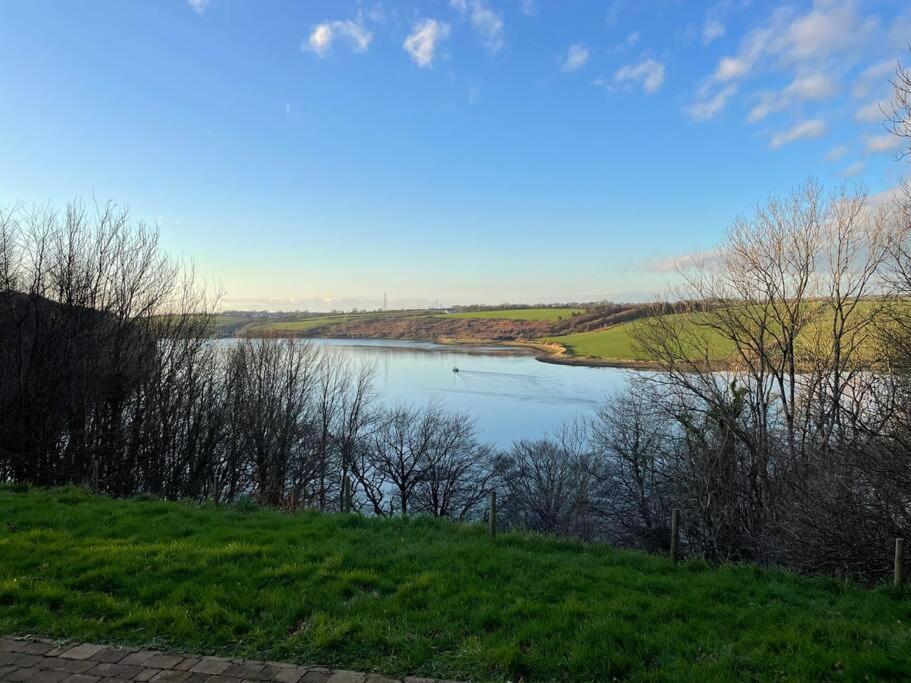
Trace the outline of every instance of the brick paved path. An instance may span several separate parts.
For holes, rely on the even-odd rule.
[[[0,641],[0,681],[32,681],[44,683],[93,683],[160,682],[195,683],[239,683],[243,681],[282,683],[391,683],[398,680],[371,674],[281,663],[174,654],[134,648],[120,648],[84,643],[64,643],[41,639],[2,637]],[[406,677],[404,683],[435,683],[431,678]]]

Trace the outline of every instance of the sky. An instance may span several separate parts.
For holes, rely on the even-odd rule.
[[[897,61],[910,62],[911,6],[903,0],[818,0],[814,2],[595,0],[0,0],[0,202],[60,207],[72,199],[116,201],[138,219],[158,226],[165,249],[194,263],[199,276],[223,289],[225,309],[320,310],[380,307],[386,292],[390,308],[408,306],[648,299],[664,290],[678,260],[716,244],[733,218],[813,177],[827,187],[862,185],[873,195],[894,189],[907,166],[896,161],[898,141],[886,135],[881,111]]]

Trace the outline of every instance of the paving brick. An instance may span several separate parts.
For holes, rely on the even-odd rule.
[[[127,679],[131,679],[145,669],[143,666],[135,665],[126,665],[119,663],[103,662],[97,664],[86,672],[92,675],[98,675],[104,677],[115,677]]]
[[[190,675],[189,673],[184,671],[162,670],[152,678],[149,680],[153,683],[180,683],[186,680]]]
[[[309,669],[301,679],[299,683],[325,683],[333,673],[332,671],[319,669]]]
[[[116,663],[121,661],[128,655],[134,652],[134,649],[106,648],[89,657],[94,661],[108,663]]]
[[[144,668],[143,671],[136,675],[133,680],[141,682],[152,680],[151,679],[163,670],[162,669],[149,667],[150,668]]]
[[[11,673],[17,669],[14,665],[7,665],[5,666],[0,666],[0,680],[5,680],[5,676]]]
[[[22,668],[35,668],[42,663],[45,658],[39,655],[21,654],[19,658],[15,662],[17,667]]]
[[[162,669],[171,669],[182,661],[184,657],[164,654],[159,654],[148,659],[144,664],[144,666]]]
[[[188,670],[193,673],[207,673],[213,675],[221,675],[232,665],[231,661],[225,658],[215,657],[204,657]]]
[[[57,670],[31,670],[33,675],[26,679],[24,679],[32,683],[59,683],[68,677],[72,675],[70,672]],[[5,679],[9,681],[13,679]]]
[[[60,657],[67,659],[72,659],[83,660],[88,659],[106,648],[102,645],[84,644],[79,645],[76,645],[60,655]]]
[[[241,679],[234,677],[219,675],[214,675],[205,680],[209,683],[241,683]]]
[[[156,650],[139,650],[130,653],[120,661],[121,664],[130,665],[145,665],[147,661],[154,656],[164,654]]]
[[[279,683],[299,683],[307,672],[306,667],[288,666],[279,665],[274,667],[275,670],[271,679]]]
[[[367,683],[400,683],[400,679],[394,679],[375,674],[368,674],[366,680]]]
[[[235,662],[221,672],[217,672],[223,675],[252,680],[257,679],[259,675],[265,668],[264,662],[256,662],[248,661],[246,662]]]
[[[55,661],[53,667],[55,669],[68,671],[72,673],[82,673],[97,665],[97,663],[90,660],[68,660],[59,658],[55,658]]]
[[[364,683],[366,679],[366,674],[359,672],[344,670],[335,670],[327,680],[327,683]]]
[[[199,662],[203,658],[196,656],[189,657],[184,657],[182,661],[170,668],[175,670],[188,671]]]
[[[206,683],[211,676],[207,674],[194,673],[196,674],[191,673],[189,677],[185,679],[184,683]]]
[[[74,674],[64,680],[64,683],[95,683],[100,680],[98,677],[84,674]]]
[[[0,652],[13,652],[16,645],[16,639],[9,637],[2,637],[0,640]]]
[[[404,678],[404,683],[434,683],[434,679],[422,677],[415,677],[409,676]]]
[[[21,651],[30,654],[45,655],[51,650],[55,649],[55,645],[42,641],[30,641],[25,644]]]
[[[10,651],[0,652],[0,666],[7,666],[15,664],[19,660],[27,656],[23,653]]]

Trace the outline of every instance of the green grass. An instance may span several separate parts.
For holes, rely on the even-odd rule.
[[[545,338],[545,341],[559,343],[565,346],[570,356],[614,360],[626,360],[642,361],[649,360],[648,356],[634,341],[634,330],[642,321],[625,322],[602,330]],[[709,338],[713,360],[722,360],[733,352],[732,346],[717,333],[709,330],[704,330],[699,332]],[[682,314],[671,316],[678,319],[699,314]]]
[[[288,515],[277,512],[139,500],[114,501],[75,489],[17,491],[0,486],[0,634],[31,634],[328,665],[397,675],[510,680],[740,680],[905,679],[911,669],[911,601],[886,587],[868,591],[835,579],[809,579],[752,566],[709,567],[698,561],[674,567],[664,558],[530,535],[504,533],[492,542],[480,527],[427,519],[383,520],[354,516]]]
[[[300,332],[309,330],[329,324],[346,322],[356,316],[355,314],[333,315],[315,316],[293,321],[277,321],[253,324],[244,328],[244,332]]]
[[[479,318],[553,322],[571,317],[573,313],[579,313],[585,310],[581,308],[529,308],[525,309],[485,310],[473,312],[463,312],[437,315],[453,318]]]

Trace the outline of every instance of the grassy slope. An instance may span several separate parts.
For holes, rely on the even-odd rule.
[[[674,567],[664,558],[519,534],[503,534],[493,543],[480,528],[424,519],[388,521],[351,516],[295,515],[148,501],[112,501],[73,489],[19,493],[0,487],[0,632],[139,644],[376,670],[392,675],[414,674],[460,678],[691,680],[903,678],[911,668],[911,601],[886,588],[869,591],[836,580],[799,578],[787,573],[746,566],[711,569],[698,562]]]
[[[572,356],[619,360],[648,360],[646,354],[637,346],[632,334],[636,326],[642,324],[641,320],[620,324],[601,330],[553,337],[549,337],[546,341],[559,343],[566,347],[568,353]],[[707,332],[711,339],[711,347],[715,358],[722,359],[731,353],[731,346],[716,333]],[[681,314],[672,317],[679,318],[696,314]]]
[[[463,312],[447,314],[436,314],[438,315],[453,318],[475,318],[543,321],[552,322],[570,317],[574,313],[578,313],[586,310],[581,308],[530,308],[528,309],[516,309],[488,310],[472,312]]]

